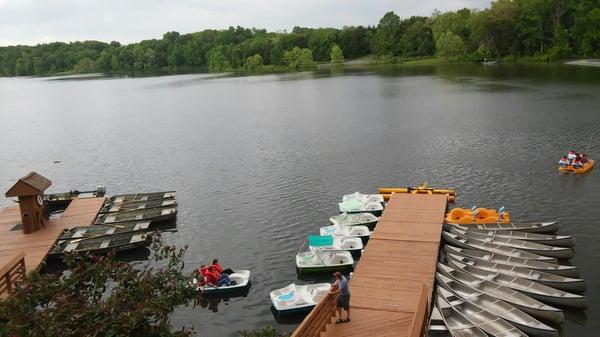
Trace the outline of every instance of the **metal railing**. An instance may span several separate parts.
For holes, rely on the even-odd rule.
[[[25,262],[24,258],[26,254],[20,253],[14,257],[4,266],[0,270],[0,299],[6,298],[11,295],[14,291],[15,285],[23,279],[26,273]]]

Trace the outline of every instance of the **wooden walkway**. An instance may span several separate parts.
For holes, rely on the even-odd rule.
[[[388,336],[403,337],[422,336],[424,322],[429,314],[426,310],[432,293],[443,221],[446,211],[447,197],[443,195],[430,195],[394,194],[386,208],[370,239],[350,281],[351,301],[351,322],[342,324],[327,324],[324,331],[319,333],[321,337]],[[298,330],[306,330],[310,314],[292,336],[305,337],[313,333],[305,334]]]
[[[0,212],[0,269],[12,260],[22,252],[25,254],[25,266],[28,271],[37,270],[45,258],[48,252],[58,237],[62,230],[78,226],[85,226],[89,225],[93,222],[102,206],[106,198],[102,197],[100,198],[80,198],[73,200],[60,217],[50,220],[47,226],[41,230],[28,234],[23,234],[22,229],[13,229],[21,220],[18,205],[9,206]]]

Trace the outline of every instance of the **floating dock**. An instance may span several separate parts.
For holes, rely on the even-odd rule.
[[[66,209],[59,217],[50,219],[44,228],[25,235],[21,229],[21,217],[18,205],[9,206],[0,212],[0,269],[6,266],[17,257],[20,253],[24,253],[24,257],[25,267],[27,271],[38,270],[45,259],[49,251],[63,230],[78,226],[87,226],[92,224],[104,203],[107,198],[101,197],[94,197],[90,198],[78,198],[73,200]]]
[[[334,315],[332,311],[335,306],[335,296],[328,296],[321,301],[297,328],[291,337],[366,337],[370,336],[419,337],[425,335],[431,300],[443,224],[448,199],[446,195],[408,194],[393,194],[364,251],[350,282],[350,292],[351,322],[333,325]]]

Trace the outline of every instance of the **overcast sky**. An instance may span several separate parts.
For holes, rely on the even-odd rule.
[[[316,27],[341,27],[345,25],[375,25],[385,12],[392,10],[402,18],[418,15],[428,16],[436,9],[441,11],[454,10],[466,7],[482,9],[489,6],[490,0],[253,0],[247,1],[237,0],[20,0],[0,0],[0,46],[19,44],[32,44],[55,41],[95,40],[108,41],[115,40],[126,43],[135,42],[143,39],[160,38],[164,32],[175,30],[183,34],[211,28],[220,29],[235,26],[265,28],[270,31],[289,30],[295,26]]]

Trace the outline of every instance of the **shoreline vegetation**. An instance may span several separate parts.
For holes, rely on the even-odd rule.
[[[454,62],[478,62],[494,60],[506,63],[529,62],[551,62],[574,59],[570,64],[595,66],[598,62],[582,60],[600,57],[600,0],[577,1],[573,0],[497,0],[484,10],[464,9],[442,13],[437,11],[428,17],[418,16],[402,19],[393,12],[386,13],[376,26],[349,26],[341,28],[312,28],[294,27],[291,32],[268,32],[264,29],[235,27],[223,30],[207,30],[186,34],[168,32],[160,39],[147,40],[125,45],[115,41],[108,43],[98,41],[58,42],[28,46],[14,46],[0,47],[0,76],[38,76],[98,73],[120,75],[146,75],[160,73],[235,72],[250,74],[266,74],[297,71],[332,65],[386,65],[391,64],[430,65]]]

